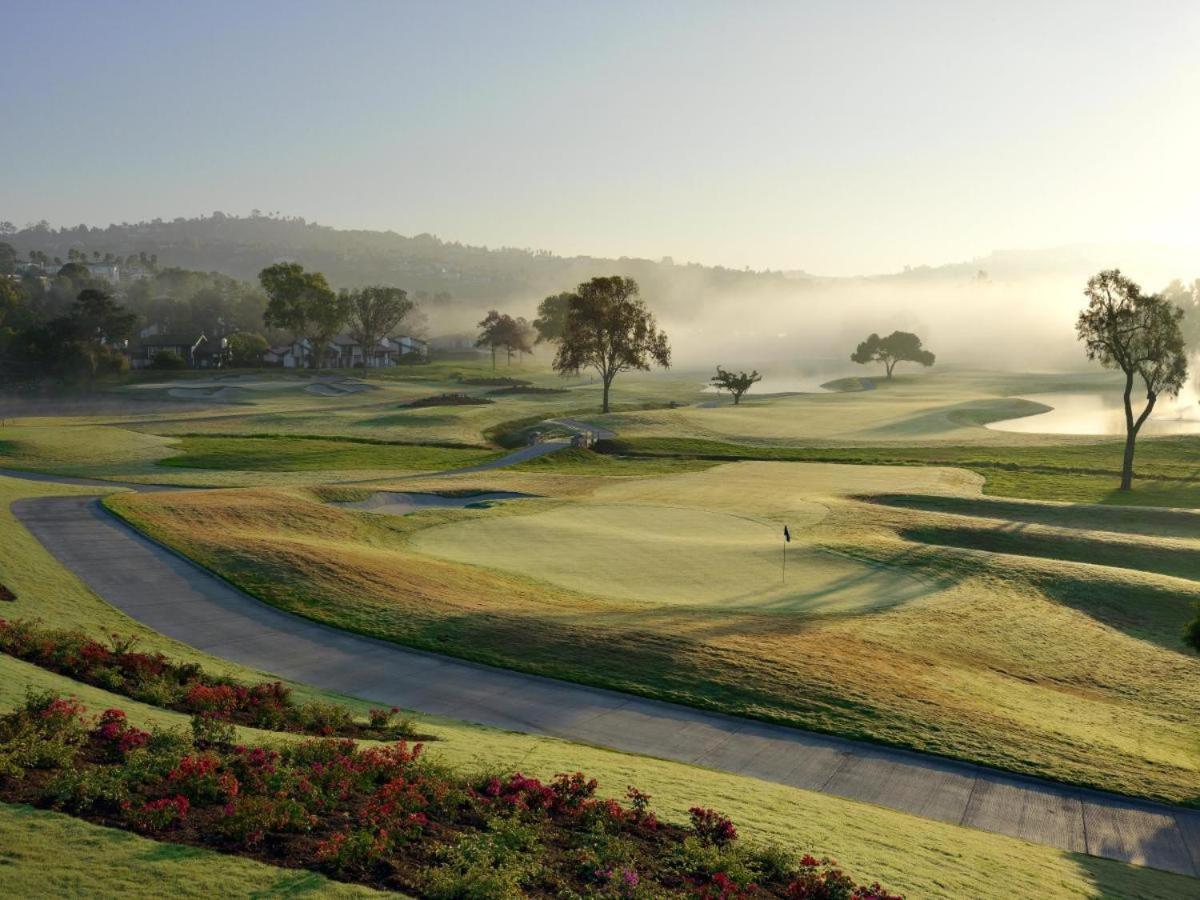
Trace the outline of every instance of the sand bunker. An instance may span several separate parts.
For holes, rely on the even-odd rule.
[[[230,402],[242,398],[244,394],[241,388],[223,386],[217,387],[210,386],[200,387],[189,387],[174,387],[167,391],[168,395],[174,398],[187,400],[202,401]]]
[[[370,390],[376,390],[377,386],[358,381],[348,380],[331,381],[327,380],[318,380],[305,387],[305,391],[314,394],[327,397],[348,395]]]

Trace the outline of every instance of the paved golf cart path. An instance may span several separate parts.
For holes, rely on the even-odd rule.
[[[107,602],[158,631],[214,655],[301,682],[380,703],[517,731],[548,735],[718,769],[873,804],[1092,855],[1200,877],[1200,812],[1044,782],[935,757],[840,739],[439,656],[340,631],[270,607],[143,536],[104,511],[93,496],[28,498],[12,504],[15,515],[49,551]]]

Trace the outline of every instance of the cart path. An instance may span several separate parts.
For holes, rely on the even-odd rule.
[[[1068,850],[1194,876],[1200,875],[1200,811],[1161,805],[1023,777],[934,757],[751,721],[427,653],[337,630],[268,606],[140,534],[106,512],[92,496],[31,498],[13,503],[14,514],[48,550],[104,600],[152,628],[206,652],[293,680],[379,703],[512,730],[553,736],[727,771],[877,805],[955,824],[978,828]]]

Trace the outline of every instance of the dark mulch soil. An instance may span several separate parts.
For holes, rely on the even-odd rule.
[[[405,404],[401,404],[401,408],[417,408],[443,406],[484,405],[493,403],[495,401],[482,397],[473,397],[465,394],[458,393],[454,394],[446,394],[422,398]]]
[[[567,389],[536,387],[527,385],[518,385],[490,390],[488,395],[559,395],[569,393]]]
[[[531,386],[532,382],[520,379],[502,376],[495,376],[491,377],[472,377],[460,379],[460,383],[467,385],[478,386],[515,387],[520,387]]]

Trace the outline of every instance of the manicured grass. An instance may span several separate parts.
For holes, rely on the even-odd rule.
[[[841,448],[827,447],[761,447],[692,439],[655,438],[621,439],[605,444],[602,449],[633,457],[727,460],[817,461],[865,465],[955,465],[978,473],[986,479],[984,492],[995,495],[1078,502],[1159,506],[1200,507],[1200,437],[1148,438],[1140,442],[1136,459],[1137,480],[1133,492],[1117,491],[1123,444],[1115,441],[1081,444],[1018,446],[886,446]]]
[[[179,454],[163,459],[160,464],[172,467],[248,471],[281,471],[382,470],[391,468],[424,471],[435,471],[470,466],[496,458],[501,454],[485,450],[292,437],[222,437],[188,436],[180,439],[176,445]]]
[[[746,838],[774,840],[802,851],[810,849],[834,855],[859,880],[886,879],[890,886],[913,897],[977,898],[1131,896],[1150,898],[1193,897],[1196,880],[1080,855],[748,778],[554,740],[421,717],[440,739],[431,752],[452,766],[518,768],[541,777],[584,768],[610,787],[636,783],[653,795],[657,806],[674,820],[683,821],[690,805],[705,801],[731,815]],[[93,896],[229,896],[356,895],[364,891],[328,883],[308,873],[287,872],[194,849],[160,844],[56,814],[0,805],[0,877],[18,895],[86,893]],[[148,631],[99,600],[41,548],[12,518],[7,505],[19,497],[72,492],[76,489],[0,478],[0,580],[19,586],[16,615],[39,615],[49,623],[140,633],[144,646],[191,656],[209,668],[247,679],[262,674],[213,659]],[[0,707],[8,709],[21,700],[27,686],[75,694],[92,709],[123,706],[136,726],[186,724],[181,715],[135,703],[0,655]],[[297,686],[297,694],[328,699],[330,695]],[[245,729],[246,740],[262,739]]]
[[[795,613],[846,613],[901,603],[930,592],[930,584],[901,568],[885,568],[818,548],[799,545],[791,551],[789,580],[775,523],[722,512],[646,504],[587,502],[562,506],[538,515],[486,518],[422,531],[413,542],[414,549],[432,556],[535,578],[573,591],[644,603],[755,609]],[[813,504],[795,510],[789,526],[795,530],[819,521],[827,511]]]
[[[1200,796],[1200,662],[1178,640],[1200,591],[1157,551],[1158,538],[1043,529],[1004,545],[1014,521],[998,519],[968,542],[932,539],[972,527],[956,515],[853,499],[863,494],[904,493],[969,501],[981,479],[961,469],[744,463],[655,478],[591,479],[585,494],[560,494],[551,475],[539,491],[535,475],[512,473],[525,490],[555,498],[481,510],[438,510],[402,518],[370,516],[328,507],[299,492],[248,491],[114,497],[110,502],[126,518],[271,603],[340,627],[463,657],[863,739],[885,742],[1119,792],[1193,804]],[[793,592],[778,584],[782,523],[792,525]],[[453,479],[461,489],[499,487],[491,475]],[[1055,549],[1072,540],[1068,562],[1053,558]],[[1000,513],[983,499],[984,516]]]
[[[961,443],[1002,445],[1073,442],[1043,435],[1007,433],[982,427],[990,423],[1037,414],[1049,408],[1020,396],[1053,392],[1120,392],[1111,374],[1101,372],[1072,375],[1046,375],[936,369],[929,372],[900,374],[892,381],[873,379],[874,389],[758,397],[752,392],[737,406],[710,396],[706,405],[625,413],[591,419],[625,438],[692,438],[756,446],[811,446],[889,444]],[[844,388],[845,382],[833,382],[836,388]]]

